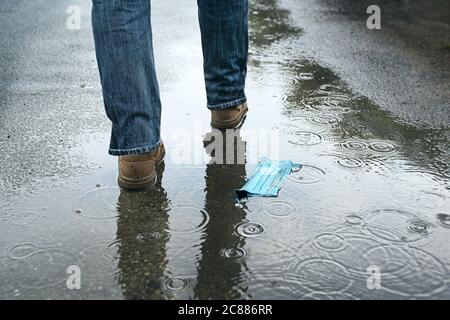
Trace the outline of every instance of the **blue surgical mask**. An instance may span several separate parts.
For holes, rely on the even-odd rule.
[[[283,183],[287,176],[293,171],[299,170],[301,168],[301,164],[294,164],[291,160],[273,161],[266,158],[262,158],[257,167],[245,184],[241,189],[234,190],[236,197],[236,202],[239,203],[243,200],[249,197],[259,196],[272,197],[277,197]]]

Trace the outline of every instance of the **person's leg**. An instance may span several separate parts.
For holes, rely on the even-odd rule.
[[[146,153],[156,149],[160,143],[160,129],[161,105],[158,84],[155,71],[152,42],[152,34],[150,20],[150,0],[93,0],[92,21],[97,59],[99,68],[105,107],[108,118],[112,121],[112,129],[109,153],[113,155],[126,155]]]
[[[198,0],[199,18],[201,31],[204,61],[204,71],[207,95],[208,108],[212,110],[223,110],[241,105],[246,102],[246,97],[244,91],[247,68],[248,44],[248,0]]]

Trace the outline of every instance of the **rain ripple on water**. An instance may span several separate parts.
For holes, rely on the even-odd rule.
[[[289,202],[283,201],[274,201],[267,203],[264,207],[265,212],[270,216],[278,218],[286,218],[292,216],[297,210],[295,206]]]
[[[366,217],[365,231],[381,240],[397,243],[413,242],[425,239],[434,232],[436,227],[432,223],[425,220],[413,213],[397,209],[376,209],[361,214]]]
[[[299,171],[293,172],[288,176],[288,180],[294,182],[294,183],[305,184],[314,184],[322,182],[325,180],[325,171],[317,167],[309,165],[302,165],[302,167]]]
[[[347,215],[346,220],[355,218],[351,225],[342,224],[327,227],[302,246],[289,264],[286,273],[289,279],[308,289],[313,294],[318,294],[324,298],[356,293],[359,298],[369,298],[384,297],[388,293],[392,295],[413,298],[430,297],[445,290],[448,271],[443,262],[430,253],[418,248],[395,242],[389,243],[365,233],[361,226],[367,222],[363,216]],[[375,266],[382,270],[381,290],[368,290],[366,286],[368,267]],[[417,228],[420,234],[424,233],[422,226]]]
[[[205,228],[208,223],[210,219],[209,214],[203,209],[194,206],[186,205],[176,205],[171,208],[169,212],[169,227],[167,231],[174,234],[191,234],[201,232]]]
[[[368,149],[368,145],[367,143],[363,141],[353,140],[346,140],[348,141],[341,142],[338,144],[342,149],[352,151],[363,151]]]
[[[437,213],[437,218],[441,226],[445,227],[446,228],[450,228],[450,216],[449,214],[439,213],[438,215]]]
[[[339,293],[344,291],[351,287],[353,281],[347,268],[340,263],[331,259],[320,257],[304,257],[300,259],[293,260],[289,266],[290,273],[287,275],[287,279],[294,281],[311,292],[327,294]]]
[[[5,268],[0,269],[0,279],[2,279],[2,285],[0,289],[0,293],[5,293],[9,294],[17,288],[39,290],[47,288],[52,288],[58,285],[62,285],[67,277],[66,271],[67,267],[77,261],[75,255],[71,252],[62,248],[56,247],[42,247],[34,243],[28,242],[13,245],[9,250],[8,257],[3,261]],[[11,277],[8,271],[10,268],[14,269],[14,277]],[[1,273],[6,272],[6,274]]]
[[[178,293],[185,290],[189,287],[190,283],[190,281],[186,278],[179,276],[175,277],[166,278],[163,280],[161,285],[163,290],[167,291],[171,293]]]
[[[234,247],[236,248],[229,248],[223,249],[220,251],[220,255],[225,258],[228,259],[241,260],[246,258],[248,254],[248,251],[244,248],[238,247]]]
[[[371,141],[365,142],[367,141],[358,140],[352,139],[354,140],[348,140],[338,143],[338,146],[342,149],[347,151],[360,152],[364,152],[371,151],[375,153],[380,153],[384,154],[389,153],[393,153],[397,151],[398,147],[393,143],[385,141]]]
[[[6,214],[0,218],[0,222],[4,222],[9,223],[16,225],[23,226],[27,226],[32,224],[36,222],[41,216],[40,212],[34,211],[21,211],[19,212],[11,212]]]
[[[294,145],[301,146],[311,146],[320,144],[324,138],[323,137],[323,136],[317,133],[306,131],[292,131],[294,132],[290,132],[290,137],[288,138],[288,142]]]
[[[240,236],[247,238],[255,238],[260,236],[265,232],[266,228],[262,225],[258,223],[252,222],[243,222],[235,226],[235,233]]]
[[[89,191],[88,191],[83,194],[74,202],[73,207],[73,212],[77,215],[87,218],[94,219],[109,219],[118,217],[117,208],[117,201],[120,194],[120,187],[98,187],[94,189]]]

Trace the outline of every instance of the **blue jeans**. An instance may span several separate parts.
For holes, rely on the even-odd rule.
[[[150,15],[150,0],[93,0],[92,19],[94,38],[106,113],[112,124],[111,139],[109,153],[113,155],[139,154],[152,151],[158,147],[161,142],[160,134],[161,106],[160,96],[154,61]],[[233,107],[246,102],[246,97],[244,91],[247,68],[248,42],[248,0],[198,0],[198,6],[204,61],[204,74],[207,96],[207,108],[212,109],[223,109]]]

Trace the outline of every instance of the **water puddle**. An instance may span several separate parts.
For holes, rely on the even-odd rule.
[[[73,212],[77,215],[87,218],[92,219],[109,219],[117,217],[117,209],[116,205],[118,196],[120,192],[119,187],[97,187],[94,189],[86,192],[82,195],[74,202],[73,207]]]
[[[234,146],[242,142],[246,163],[221,164],[212,160],[221,150],[210,150],[202,141],[211,134],[210,129],[196,130],[196,123],[209,124],[209,114],[198,106],[205,104],[197,90],[203,89],[200,51],[189,56],[189,63],[182,64],[184,54],[178,57],[183,72],[193,75],[174,80],[169,89],[162,85],[166,110],[163,128],[167,151],[165,164],[159,167],[157,185],[143,192],[128,192],[116,186],[116,162],[98,158],[98,169],[90,174],[75,176],[51,193],[27,195],[28,201],[0,200],[0,278],[2,282],[0,297],[53,298],[98,297],[140,299],[256,299],[449,298],[450,186],[448,151],[450,140],[448,128],[434,129],[419,127],[403,123],[364,97],[352,92],[334,72],[302,56],[300,41],[302,31],[291,24],[288,11],[276,0],[254,0],[251,5],[251,55],[249,61],[248,91],[250,111],[240,133],[233,137]],[[251,198],[240,207],[235,207],[232,191],[243,186],[255,165],[249,161],[254,143],[244,133],[245,129],[261,130],[277,129],[279,137],[276,141],[280,159],[290,159],[303,165],[302,169],[289,175],[277,198]],[[205,163],[177,163],[173,160],[190,140],[175,140],[174,133],[183,138],[193,131],[193,146],[186,158],[205,158]],[[79,265],[84,279],[80,291],[73,293],[66,289],[67,269],[71,265]],[[373,290],[368,287],[368,269],[381,271],[381,289]],[[86,149],[98,155],[99,145],[87,143]],[[226,149],[222,158],[239,159],[233,148],[231,156]],[[258,151],[265,148],[258,139]]]

